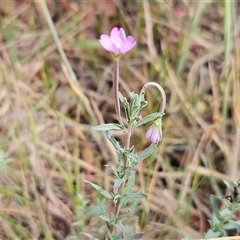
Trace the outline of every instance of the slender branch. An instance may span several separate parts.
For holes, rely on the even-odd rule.
[[[114,75],[113,84],[114,94],[115,108],[119,122],[125,130],[126,137],[125,140],[125,149],[128,150],[130,146],[130,141],[132,132],[131,131],[131,126],[129,123],[127,128],[122,121],[121,112],[120,103],[118,95],[119,89],[119,59],[115,61],[114,62]],[[121,199],[119,199],[115,205],[115,207],[114,214],[116,219],[119,216],[120,212],[119,205],[120,207]],[[126,156],[124,160],[123,167],[123,171],[125,172],[127,168],[128,158],[128,156]],[[122,185],[119,192],[122,192],[125,187],[126,183],[126,180]],[[115,227],[111,226],[110,228],[110,232],[114,232],[116,230]]]
[[[164,113],[164,112],[166,105],[166,95],[164,89],[157,83],[153,82],[149,82],[145,84],[141,90],[140,95],[150,86],[154,86],[160,91],[162,98],[162,100],[159,110],[160,113]]]
[[[114,94],[115,108],[117,115],[119,123],[120,123],[125,130],[126,130],[125,124],[124,126],[122,119],[121,114],[120,102],[118,97],[119,87],[119,59],[115,61],[114,62],[114,73],[113,84]]]

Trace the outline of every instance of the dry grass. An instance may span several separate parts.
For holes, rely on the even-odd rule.
[[[138,43],[137,47],[121,59],[121,89],[125,95],[130,91],[138,92],[144,83],[151,80],[159,83],[167,90],[167,107],[163,122],[164,130],[164,138],[155,153],[138,168],[137,188],[145,191],[149,197],[143,202],[144,208],[136,204],[132,209],[139,217],[130,216],[130,225],[137,231],[145,231],[145,239],[179,239],[183,236],[190,236],[201,239],[208,228],[207,220],[211,215],[209,200],[210,194],[221,196],[227,195],[222,180],[237,181],[239,177],[240,136],[239,35],[238,2],[231,3],[236,12],[231,17],[234,32],[230,37],[230,51],[225,40],[228,33],[224,27],[224,17],[227,13],[223,3],[206,1],[184,1],[178,5],[171,1],[157,1],[150,3],[146,1],[118,1],[114,2],[100,1],[52,1],[47,3],[65,53],[77,78],[77,87],[71,83],[71,79],[61,58],[38,2],[22,1],[0,2],[0,100],[0,146],[6,157],[12,159],[7,170],[0,173],[0,239],[63,239],[74,234],[79,239],[86,239],[80,232],[87,231],[98,232],[102,222],[85,206],[89,204],[105,204],[91,188],[84,183],[84,179],[102,184],[107,190],[111,191],[112,179],[107,177],[110,171],[103,166],[110,163],[115,164],[115,153],[112,147],[102,135],[91,131],[91,126],[106,122],[116,121],[116,115],[114,111],[112,85],[112,65],[110,55],[99,46],[97,39],[101,33],[108,33],[112,26],[121,26],[136,38]],[[144,137],[145,129],[135,131],[132,142],[140,152],[148,144]],[[149,90],[147,97],[149,104],[145,114],[158,109],[159,105],[156,92]],[[116,137],[121,141],[123,137],[116,132]]]

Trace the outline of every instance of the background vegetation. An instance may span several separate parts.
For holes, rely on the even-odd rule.
[[[85,207],[90,204],[105,204],[94,190],[83,181],[87,180],[101,184],[110,192],[112,188],[112,180],[109,176],[109,170],[104,165],[115,162],[114,149],[101,133],[91,131],[91,127],[101,123],[116,121],[116,115],[114,109],[112,85],[112,62],[110,54],[100,47],[98,40],[101,33],[108,34],[113,26],[120,26],[137,40],[137,47],[121,58],[121,90],[125,96],[130,91],[139,92],[143,84],[149,81],[159,82],[165,89],[167,94],[167,104],[166,113],[163,119],[163,139],[155,153],[136,170],[138,175],[136,191],[143,190],[148,194],[148,199],[130,209],[129,223],[135,231],[144,231],[147,239],[179,239],[183,236],[202,237],[209,227],[207,220],[212,216],[209,198],[211,194],[221,197],[228,195],[223,180],[237,181],[239,177],[240,143],[239,32],[239,3],[235,1],[72,1],[46,1],[63,48],[77,77],[78,86],[72,83],[72,79],[58,51],[38,1],[0,1],[0,139],[1,161],[12,160],[0,175],[0,239],[63,239],[74,235],[79,239],[89,239],[80,233],[84,231],[99,234],[102,223],[97,214]],[[141,130],[134,133],[134,143],[138,152],[149,145],[144,135],[148,125]],[[147,109],[148,113],[156,111],[159,107],[158,93],[153,90],[148,90],[147,97],[149,104]],[[121,141],[123,137],[117,132],[113,134]]]

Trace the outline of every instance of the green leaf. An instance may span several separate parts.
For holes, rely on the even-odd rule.
[[[218,208],[217,204],[216,199],[219,199],[215,196],[211,195],[210,198],[210,202],[212,206],[213,210],[213,213],[220,222],[222,219],[222,217],[218,209]]]
[[[149,147],[144,150],[139,156],[139,161],[141,161],[145,159],[150,156],[157,147],[158,145],[158,143],[152,143]]]
[[[134,125],[133,128],[135,128],[147,123],[148,122],[153,120],[157,118],[162,116],[163,114],[164,113],[157,112],[155,113],[153,113],[148,115],[144,117],[140,120],[137,122],[138,123]]]
[[[129,124],[130,120],[130,114],[129,110],[130,112],[130,107],[128,102],[126,98],[127,97],[124,97],[119,91],[118,95],[119,99],[122,103],[124,107],[126,118],[126,119]]]
[[[231,212],[233,212],[226,208],[224,209],[220,212],[220,214],[222,218],[222,219],[227,217],[227,216],[231,217]]]
[[[114,136],[107,131],[104,131],[104,133],[109,140],[111,142],[115,149],[119,151],[123,149],[121,148],[119,143],[114,137]]]
[[[130,199],[136,199],[137,198],[138,199],[147,198],[147,195],[144,193],[128,193],[130,194],[126,194],[122,197]]]
[[[121,199],[122,195],[118,193],[115,195],[114,194],[113,201],[115,203],[117,203],[118,200]]]
[[[227,181],[224,181],[225,185],[227,186],[231,193],[231,202],[238,203],[240,203],[240,192],[239,183],[231,183]],[[234,205],[233,207],[235,207]]]
[[[121,222],[117,223],[115,223],[114,226],[116,227],[117,231],[118,234],[121,239],[124,239],[124,236],[125,228]]]
[[[128,177],[127,178],[127,182],[126,186],[123,191],[124,195],[125,194],[132,192],[132,190],[135,184],[135,171],[131,171],[133,172],[130,172]]]
[[[111,223],[112,220],[107,216],[105,215],[100,215],[99,217],[108,223]]]
[[[129,171],[127,178],[126,176],[127,182],[127,183],[124,189],[123,190],[123,195],[130,193],[131,193],[133,188],[135,184],[135,173],[136,172],[132,171],[130,173]],[[122,210],[126,205],[129,200],[129,198],[126,198],[122,197],[119,205],[119,210]]]
[[[126,210],[124,208],[130,199],[131,198],[123,198],[122,196],[119,206],[118,210],[119,208],[119,212],[120,211]]]
[[[140,116],[138,116],[140,111],[148,104],[146,100],[145,102],[145,95],[143,91],[141,95],[136,94],[133,92],[131,93],[130,94],[130,107],[129,109],[130,113],[130,117],[132,126],[133,126],[137,123],[136,119]]]
[[[128,155],[129,161],[129,165],[133,167],[137,165],[136,164],[140,161],[138,155],[133,153],[129,153]]]
[[[121,101],[124,106],[124,107],[129,108],[129,104],[126,98],[127,97],[125,97],[119,92],[118,91],[118,96],[120,101]]]
[[[119,173],[118,169],[114,166],[110,165],[105,165],[105,167],[110,167],[111,168],[113,172],[111,172],[111,176],[112,174],[115,178],[119,178]]]
[[[89,209],[93,210],[91,211],[94,212],[92,211],[96,212],[100,212],[102,216],[103,215],[107,216],[107,211],[106,213],[105,208],[104,210],[101,206],[97,205],[91,205],[93,206],[89,206]]]
[[[229,182],[225,180],[223,180],[224,183],[231,192],[233,191],[233,187],[232,183]]]
[[[123,127],[119,124],[111,123],[107,123],[109,124],[103,124],[93,127],[92,126],[92,130],[98,131],[102,131],[117,130],[123,130]]]
[[[126,179],[122,179],[118,178],[119,179],[115,179],[113,189],[113,193],[116,194],[118,193],[118,190],[120,186],[125,180]]]
[[[145,107],[147,105],[147,101],[144,105],[144,103],[140,105],[135,105],[131,107],[131,118],[132,120],[136,118],[138,115],[141,109]]]
[[[86,183],[88,183],[94,188],[101,194],[108,199],[111,199],[112,201],[113,197],[109,192],[108,192],[101,187],[89,181],[87,181],[85,180]]]
[[[220,222],[220,220],[218,219],[214,213],[212,215],[212,219],[210,220],[209,221],[211,228],[215,230]]]
[[[136,233],[136,234],[126,237],[125,240],[132,240],[141,239],[143,237],[144,233]]]
[[[125,215],[121,215],[115,219],[114,223],[121,223],[122,222],[125,217],[126,219],[127,214],[123,214]]]
[[[229,220],[227,224],[225,224],[223,228],[225,229],[223,230],[235,229],[239,231],[240,229],[240,221]]]
[[[220,231],[214,232],[214,231],[210,229],[211,230],[207,230],[209,231],[205,234],[204,238],[205,240],[219,237],[221,236],[221,232]]]
[[[116,152],[118,156],[118,160],[120,164],[120,168],[121,167],[124,165],[125,153],[125,149],[120,148],[122,149],[118,150],[116,150]],[[122,178],[124,175],[123,171],[119,171],[119,178]]]

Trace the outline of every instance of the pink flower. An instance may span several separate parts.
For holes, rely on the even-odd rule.
[[[99,41],[104,48],[108,51],[112,52],[114,55],[118,55],[123,54],[131,50],[136,44],[136,42],[132,36],[126,36],[124,31],[123,28],[114,27],[111,31],[110,36],[105,34],[102,34],[100,37]]]
[[[153,124],[153,125],[150,126],[145,135],[145,136],[148,140],[149,138],[152,143],[156,143],[162,140],[162,121],[161,119],[157,119]]]

